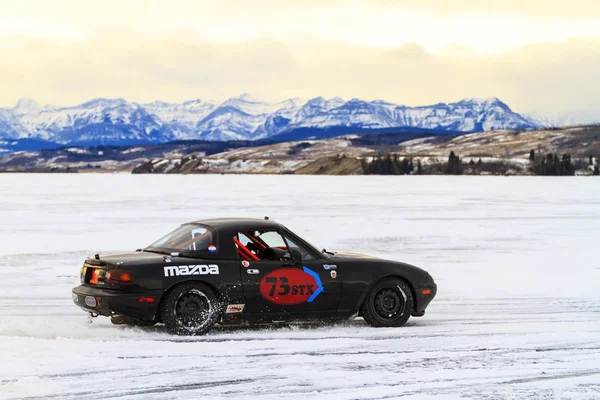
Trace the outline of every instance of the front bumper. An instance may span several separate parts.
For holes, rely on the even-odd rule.
[[[72,289],[72,295],[74,303],[84,311],[104,316],[121,315],[144,320],[152,320],[155,318],[161,293],[160,291],[151,291],[140,293],[129,293],[81,285]],[[153,298],[151,302],[146,301],[140,302],[140,298]]]
[[[424,315],[426,309],[429,304],[435,296],[437,292],[437,286],[434,282],[423,287],[415,288],[415,304],[412,316],[420,316]]]

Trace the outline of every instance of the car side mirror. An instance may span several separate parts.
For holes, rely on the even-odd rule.
[[[300,250],[296,248],[291,248],[290,251],[291,258],[294,263],[296,263],[300,264],[302,261],[302,254]]]

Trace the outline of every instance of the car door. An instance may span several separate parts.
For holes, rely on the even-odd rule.
[[[280,249],[289,256],[281,259],[267,259],[259,249],[255,259],[241,261],[241,270],[243,290],[246,301],[246,313],[261,313],[284,314],[298,316],[325,316],[329,314],[335,314],[341,297],[341,278],[337,269],[330,269],[325,260],[299,243],[297,239],[290,237],[288,233],[277,231],[259,232],[255,238],[250,239],[251,234],[247,232],[247,236],[243,233],[238,234],[240,244],[250,247],[266,246],[270,248]],[[298,249],[302,256],[301,260],[291,261],[290,256],[290,247]]]

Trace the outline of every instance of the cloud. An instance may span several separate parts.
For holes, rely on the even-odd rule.
[[[574,39],[561,42],[530,45],[512,51],[489,55],[473,54],[459,45],[440,53],[430,53],[419,43],[408,43],[393,49],[377,49],[369,46],[322,39],[319,35],[296,33],[277,38],[261,38],[237,43],[217,43],[206,40],[195,31],[185,30],[174,31],[168,36],[155,38],[111,26],[100,26],[87,40],[67,43],[19,37],[10,38],[12,46],[0,47],[0,106],[13,106],[19,97],[31,97],[45,104],[72,105],[97,97],[120,97],[139,102],[158,100],[181,101],[196,98],[221,100],[247,92],[266,100],[279,100],[290,97],[339,96],[346,98],[383,99],[409,105],[417,105],[453,101],[466,97],[499,97],[517,111],[541,110],[553,114],[575,109],[596,113],[597,95],[600,90],[600,41]]]
[[[10,35],[19,35],[31,38],[52,39],[59,42],[80,41],[90,37],[98,27],[109,26],[127,29],[153,38],[164,37],[180,29],[188,29],[213,42],[231,43],[266,37],[278,38],[295,33],[313,34],[325,39],[380,48],[393,48],[415,41],[430,51],[438,51],[452,43],[486,53],[499,52],[538,42],[564,40],[569,37],[600,38],[600,3],[595,0],[547,1],[519,1],[431,0],[425,1],[407,0],[397,1],[385,0],[363,1],[307,0],[300,2],[287,2],[272,0],[214,2],[198,0],[172,0],[168,2],[156,0],[105,0],[101,2],[84,2],[73,0],[3,0],[6,5],[0,18],[0,38]]]
[[[595,17],[600,17],[600,3],[596,0],[531,0],[527,1],[519,0],[457,0],[451,1],[443,0],[371,0],[369,4],[390,7],[400,7],[426,11],[430,13],[442,15],[454,15],[464,13],[490,13],[495,14],[502,13],[515,15],[519,14],[534,17],[564,17],[573,18],[582,17],[586,18]]]
[[[31,97],[47,103],[72,104],[93,97],[123,97],[134,100],[145,101],[160,99],[182,100],[199,97],[222,98],[236,94],[241,91],[274,92],[282,81],[291,79],[296,69],[295,62],[289,49],[277,42],[264,39],[232,44],[214,44],[187,32],[165,38],[151,39],[130,33],[110,31],[96,32],[94,39],[67,45],[59,45],[42,41],[19,38],[20,48],[0,48],[0,58],[9,61],[0,65],[0,102],[4,105],[11,103],[18,97]]]

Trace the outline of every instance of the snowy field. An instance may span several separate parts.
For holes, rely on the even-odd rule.
[[[0,398],[124,399],[233,398],[287,399],[600,399],[600,181],[594,178],[476,177],[416,177],[215,176],[137,176],[120,174],[28,175],[0,174]],[[78,271],[86,255],[141,248],[185,221],[218,216],[262,217],[266,215],[284,224],[318,246],[336,250],[348,250],[413,263],[428,270],[438,283],[439,293],[423,318],[413,318],[400,329],[373,329],[360,320],[331,325],[284,326],[268,329],[218,328],[205,337],[184,338],[168,336],[162,327],[144,328],[113,327],[105,317],[89,323],[85,314],[72,304],[70,289],[78,284]]]

